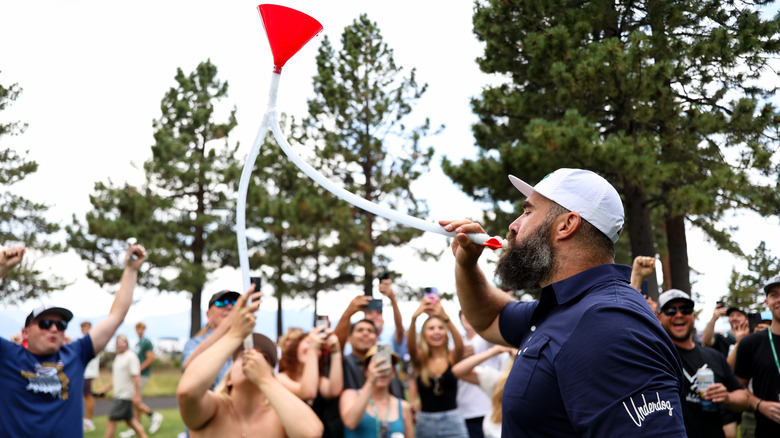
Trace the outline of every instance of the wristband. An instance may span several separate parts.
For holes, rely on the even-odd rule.
[[[763,400],[764,399],[760,399],[757,403],[755,408],[754,411],[754,412],[758,413],[759,412],[759,408],[760,404]]]

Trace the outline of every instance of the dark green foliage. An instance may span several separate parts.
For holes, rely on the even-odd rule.
[[[476,1],[475,33],[485,44],[484,56],[478,59],[481,69],[505,79],[500,85],[487,87],[471,104],[481,120],[472,128],[480,150],[478,158],[457,164],[444,160],[443,170],[469,195],[496,204],[488,228],[502,228],[518,213],[520,197],[506,179],[508,172],[534,183],[560,166],[588,168],[605,176],[623,196],[626,209],[625,235],[631,243],[631,255],[622,254],[623,261],[637,255],[670,254],[673,287],[689,290],[685,220],[701,227],[719,248],[740,253],[737,246],[717,223],[727,210],[746,208],[765,214],[777,214],[780,208],[776,154],[780,113],[769,100],[776,93],[775,81],[762,81],[762,74],[772,73],[767,62],[780,48],[778,19],[761,17],[757,10],[764,2],[733,2],[711,1],[673,2],[658,0],[624,2],[555,0],[551,1]],[[515,205],[514,211],[501,210],[497,204],[508,200]],[[664,233],[667,246],[658,246],[658,233]]]
[[[392,50],[385,44],[375,23],[362,15],[343,31],[340,50],[335,50],[328,39],[324,38],[317,57],[317,73],[314,79],[315,98],[309,100],[309,116],[304,122],[307,136],[315,143],[322,166],[331,178],[341,182],[346,189],[366,199],[415,216],[423,216],[428,212],[425,203],[414,196],[410,189],[411,183],[427,170],[433,151],[419,144],[431,129],[427,119],[419,126],[409,128],[403,123],[412,112],[414,102],[422,96],[427,87],[416,82],[414,69],[405,77],[402,68],[395,65]],[[421,232],[383,219],[353,207],[350,220],[338,230],[340,240],[351,256],[363,269],[362,273],[349,272],[356,278],[361,278],[364,291],[370,293],[373,279],[379,269],[389,261],[377,250],[383,247],[404,245]]]
[[[192,334],[201,328],[201,296],[208,274],[225,265],[237,266],[237,248],[234,230],[236,193],[241,167],[235,157],[238,145],[229,145],[228,134],[236,126],[235,107],[230,111],[226,121],[220,123],[215,120],[215,104],[227,96],[228,84],[217,79],[217,69],[209,60],[198,65],[194,72],[186,75],[179,68],[175,78],[177,85],[166,93],[161,103],[161,117],[154,121],[154,141],[151,158],[144,163],[146,181],[141,188],[98,183],[90,198],[93,208],[86,216],[86,223],[81,223],[76,217],[68,228],[70,245],[90,264],[89,277],[103,285],[115,285],[121,277],[121,267],[116,261],[122,259],[127,238],[134,237],[148,249],[148,263],[139,281],[142,286],[168,292],[189,292],[192,297]]]
[[[730,307],[738,307],[743,309],[759,311],[766,310],[764,305],[763,288],[768,279],[780,273],[780,258],[771,255],[771,251],[766,246],[762,240],[752,255],[746,256],[748,270],[748,274],[740,274],[733,268],[729,285],[729,294],[721,298]]]
[[[22,245],[31,250],[45,254],[55,254],[63,251],[62,246],[51,241],[50,237],[60,229],[59,225],[48,221],[44,216],[50,206],[34,202],[10,191],[10,187],[36,172],[39,164],[27,158],[28,151],[21,153],[11,149],[0,148],[0,225],[0,245]],[[49,292],[63,288],[66,284],[61,278],[49,275],[36,268],[29,254],[20,266],[10,271],[0,282],[0,302],[15,303],[45,295]],[[0,112],[8,108],[19,96],[22,90],[18,83],[6,87],[0,84]],[[10,122],[0,121],[0,137],[18,135],[23,133],[27,125],[19,122]]]

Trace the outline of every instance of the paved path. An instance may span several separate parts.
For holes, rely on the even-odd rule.
[[[171,396],[167,397],[154,397],[144,398],[143,401],[154,410],[161,409],[168,409],[177,407],[177,401],[175,396]],[[96,401],[94,415],[96,416],[107,415],[111,409],[112,403],[112,399],[102,399],[98,398]]]

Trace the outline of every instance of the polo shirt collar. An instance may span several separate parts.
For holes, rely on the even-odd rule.
[[[588,290],[593,286],[604,281],[612,281],[616,280],[630,283],[631,267],[619,264],[603,264],[587,270],[547,286],[542,289],[543,295],[548,294],[552,291],[556,298],[557,304],[564,304],[569,301],[574,299]]]

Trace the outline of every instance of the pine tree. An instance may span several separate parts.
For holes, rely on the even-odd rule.
[[[629,263],[633,255],[668,255],[672,287],[690,291],[685,230],[686,221],[703,229],[720,248],[740,253],[736,244],[716,224],[726,211],[745,207],[765,215],[778,211],[780,196],[775,185],[779,171],[771,157],[776,153],[780,114],[769,100],[776,89],[761,82],[761,75],[768,70],[769,57],[780,49],[778,20],[762,18],[758,8],[763,2],[732,2],[710,1],[672,2],[649,0],[640,2],[504,1],[478,1],[474,18],[475,34],[486,44],[484,56],[477,60],[482,70],[506,79],[501,85],[487,87],[472,104],[481,121],[472,128],[480,151],[477,159],[455,164],[445,161],[444,170],[467,194],[496,203],[490,226],[504,225],[513,214],[498,209],[499,202],[510,200],[518,204],[518,194],[506,180],[508,172],[536,182],[557,167],[585,167],[604,175],[623,196],[626,213],[626,236],[631,244],[631,254],[619,254],[619,260]],[[666,247],[657,246],[659,234]]]
[[[771,251],[766,246],[766,242],[762,241],[755,249],[753,254],[746,256],[748,273],[742,274],[732,268],[728,296],[722,297],[729,307],[737,307],[742,309],[759,311],[764,310],[764,304],[761,298],[764,293],[763,287],[770,278],[780,273],[780,258],[771,255]]]
[[[308,137],[314,141],[319,155],[332,178],[343,183],[346,189],[367,199],[416,216],[427,215],[427,205],[412,194],[410,186],[428,167],[434,150],[420,146],[421,140],[431,132],[428,119],[418,126],[409,129],[404,122],[412,111],[414,102],[423,95],[428,86],[417,84],[414,68],[404,77],[403,69],[395,64],[392,51],[383,40],[377,25],[364,14],[347,26],[342,34],[340,50],[334,49],[326,36],[318,50],[317,73],[314,78],[315,98],[308,101],[309,117],[304,121]],[[353,209],[352,229],[340,232],[340,240],[348,245],[362,267],[362,285],[365,293],[371,293],[376,266],[388,263],[377,250],[387,246],[400,246],[420,235],[419,231],[390,222],[365,211]]]
[[[4,245],[21,245],[44,254],[55,254],[63,251],[62,246],[50,240],[51,236],[60,229],[60,225],[48,221],[45,216],[49,206],[32,201],[11,191],[11,187],[37,171],[38,164],[28,158],[28,150],[21,153],[9,148],[0,148],[0,220],[0,241]],[[54,290],[61,289],[66,285],[61,277],[48,275],[36,268],[30,257],[26,257],[21,265],[7,274],[0,282],[0,301],[7,303],[15,303],[45,295]],[[23,89],[15,83],[7,87],[0,83],[0,112],[6,110],[19,96]],[[0,122],[0,137],[21,135],[28,125],[19,122]]]
[[[237,246],[233,226],[235,219],[235,201],[241,165],[235,158],[238,145],[230,146],[228,134],[237,125],[234,107],[224,122],[215,121],[215,104],[227,96],[229,83],[217,80],[217,68],[209,60],[198,65],[195,71],[187,75],[179,68],[175,77],[176,85],[167,92],[161,102],[162,116],[154,121],[154,144],[151,148],[152,157],[143,164],[147,179],[141,188],[98,183],[91,198],[92,208],[83,224],[74,217],[72,225],[68,227],[69,242],[90,265],[90,277],[102,285],[117,283],[121,270],[112,263],[126,247],[125,239],[134,237],[148,249],[148,267],[138,282],[143,286],[161,291],[190,293],[192,298],[191,317],[191,334],[201,328],[201,295],[209,274],[221,266],[237,266]]]

